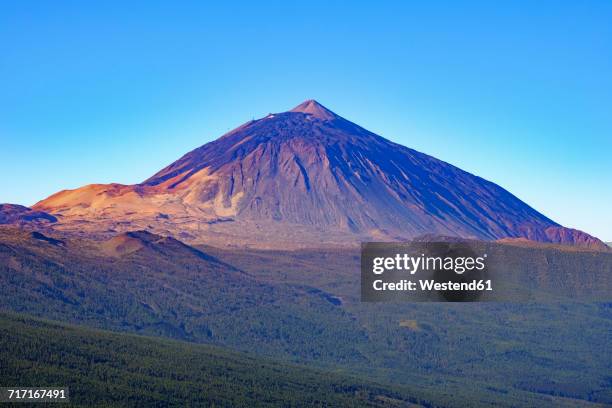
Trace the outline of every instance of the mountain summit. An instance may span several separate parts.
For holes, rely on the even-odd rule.
[[[101,234],[132,229],[144,229],[194,242],[272,247],[321,245],[326,243],[349,244],[365,240],[403,240],[424,234],[435,234],[483,239],[518,238],[594,246],[603,245],[599,240],[579,231],[564,228],[538,212],[499,186],[442,161],[385,139],[337,115],[314,100],[308,100],[291,110],[248,122],[217,139],[188,153],[138,185],[90,185],[74,190],[62,191],[36,204],[33,209],[52,214],[58,218],[55,228]]]
[[[332,120],[338,118],[336,114],[326,108],[315,100],[311,99],[304,102],[292,109],[290,112],[296,112],[305,113],[311,115],[315,118],[323,120]]]

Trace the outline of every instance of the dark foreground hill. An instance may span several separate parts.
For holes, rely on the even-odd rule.
[[[291,110],[248,122],[223,136],[188,153],[139,185],[93,184],[74,190],[61,191],[39,202],[33,207],[36,211],[49,213],[58,219],[55,228],[77,233],[108,234],[118,231],[144,229],[196,243],[207,243],[275,248],[319,246],[323,243],[352,244],[360,241],[409,239],[427,233],[488,240],[511,237],[603,248],[603,242],[583,232],[562,227],[499,186],[442,161],[385,139],[337,115],[311,99]]]
[[[62,385],[69,388],[71,406],[205,406],[228,407],[290,406],[402,407],[416,406],[417,401],[431,407],[427,402],[411,398],[406,388],[386,386],[352,377],[232,352],[215,347],[88,329],[35,319],[22,315],[0,314],[0,386],[46,387]]]

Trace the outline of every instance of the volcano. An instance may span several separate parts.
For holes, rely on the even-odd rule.
[[[381,137],[339,116],[314,100],[308,100],[291,110],[248,122],[217,139],[190,152],[143,182],[135,185],[93,184],[74,190],[61,191],[38,203],[32,208],[58,218],[54,228],[81,234],[106,235],[128,230],[141,229],[172,236],[194,243],[278,248],[333,244],[348,245],[367,240],[404,240],[425,234],[435,234],[489,240],[515,238],[598,247],[606,244],[583,232],[562,227],[499,186],[442,161]]]

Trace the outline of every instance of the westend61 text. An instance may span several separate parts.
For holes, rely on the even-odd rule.
[[[493,291],[491,280],[475,280],[468,282],[454,282],[450,281],[446,282],[438,282],[434,280],[419,280],[415,282],[411,280],[402,280],[395,282],[385,282],[381,280],[375,280],[373,283],[374,290],[379,291],[418,291],[416,290],[428,291]]]

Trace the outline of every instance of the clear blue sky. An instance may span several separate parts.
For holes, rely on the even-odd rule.
[[[582,229],[606,240],[612,240],[612,1],[440,2],[319,2],[315,1],[220,5],[205,5],[201,2],[141,2],[122,2],[3,1],[0,17],[0,201],[30,205],[58,190],[96,182],[134,183],[141,181],[186,152],[213,139],[244,121],[291,108],[306,99],[314,98],[341,115],[381,135],[444,160],[501,185],[543,213],[566,226]]]

